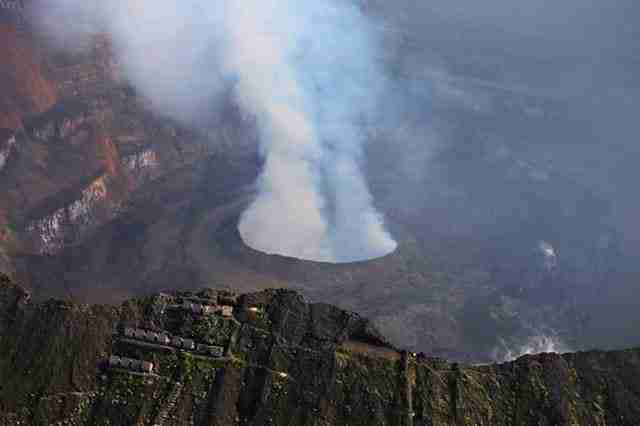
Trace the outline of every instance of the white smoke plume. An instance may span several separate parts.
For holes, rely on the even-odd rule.
[[[573,351],[555,333],[539,333],[541,334],[532,335],[520,343],[508,342],[504,339],[500,339],[500,345],[493,350],[492,357],[494,361],[501,362],[506,362],[515,360],[522,356],[543,353],[565,353]]]
[[[545,241],[540,241],[538,246],[538,250],[540,251],[544,258],[544,265],[545,269],[549,271],[554,269],[558,263],[557,254],[555,248],[549,243]]]
[[[75,37],[64,17],[82,14],[112,35],[128,80],[161,111],[179,118],[194,117],[224,89],[231,87],[239,106],[259,124],[264,166],[258,182],[259,193],[239,222],[239,232],[249,246],[265,252],[327,262],[350,262],[383,256],[393,251],[397,245],[384,228],[382,216],[377,212],[362,172],[363,150],[370,124],[376,120],[376,110],[386,88],[386,81],[376,60],[378,44],[369,21],[355,5],[342,0],[300,1],[288,0],[247,0],[240,2],[229,0],[117,0],[89,5],[81,0],[42,0],[40,10],[41,20],[55,34]]]

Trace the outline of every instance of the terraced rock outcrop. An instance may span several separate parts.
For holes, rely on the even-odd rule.
[[[86,241],[98,228],[121,215],[134,192],[162,177],[214,155],[232,141],[241,147],[242,139],[233,137],[236,120],[227,114],[224,125],[221,117],[212,121],[214,127],[191,130],[184,124],[160,115],[121,78],[119,64],[113,53],[110,39],[101,34],[78,41],[72,48],[63,49],[28,20],[19,27],[16,16],[20,10],[0,8],[0,56],[6,59],[0,65],[0,174],[0,272],[15,273],[17,258],[28,259],[42,255],[49,256]],[[20,274],[22,281],[34,291],[30,277]]]
[[[297,293],[285,290],[269,290],[235,297],[226,291],[168,292],[126,302],[119,307],[89,306],[57,301],[33,304],[24,290],[3,277],[0,286],[0,425],[49,425],[53,424],[96,425],[510,425],[636,425],[640,420],[640,350],[565,354],[545,354],[523,357],[514,362],[487,366],[460,365],[395,349],[362,317],[325,304],[307,302]],[[224,346],[224,356],[214,357],[199,352],[196,345],[179,348],[169,343],[156,343],[124,336],[124,326],[181,336],[199,344]],[[153,371],[147,373],[109,366],[107,360],[111,354],[153,362]],[[185,308],[185,302],[209,305],[234,304],[232,317]]]

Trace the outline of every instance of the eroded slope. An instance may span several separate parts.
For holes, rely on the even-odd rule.
[[[30,303],[27,293],[4,278],[0,287],[0,424],[142,424],[183,425],[536,425],[636,425],[640,419],[640,351],[634,350],[611,352],[597,351],[565,355],[547,354],[523,357],[512,363],[473,367],[397,350],[386,342],[367,320],[329,305],[306,302],[298,293],[284,290],[269,290],[237,297],[228,292],[207,290],[199,292],[166,292],[148,298],[129,301],[118,307],[87,306],[64,302]],[[177,347],[172,343],[158,343],[134,336],[127,327],[191,339],[199,345],[220,346],[221,352],[215,356],[206,355],[194,347]],[[152,371],[109,366],[107,359],[112,355],[153,362]],[[197,313],[190,307],[185,309],[185,302],[200,305],[233,305],[233,316]]]

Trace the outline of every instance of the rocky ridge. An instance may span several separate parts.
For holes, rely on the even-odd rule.
[[[564,355],[544,354],[523,357],[512,363],[478,366],[453,364],[437,358],[399,350],[388,343],[365,318],[330,305],[306,301],[300,294],[287,290],[270,290],[236,296],[227,291],[167,292],[129,301],[116,307],[82,305],[54,300],[39,304],[31,303],[27,292],[3,277],[0,284],[0,425],[31,424],[101,425],[128,424],[151,425],[579,425],[636,425],[640,419],[640,349],[612,352],[596,351]],[[125,326],[170,335],[224,348],[222,356],[207,356],[190,347],[179,348],[125,336]],[[144,373],[125,368],[112,368],[107,362],[111,354],[154,363],[152,371]],[[233,305],[232,317],[203,313],[185,307],[184,303]]]

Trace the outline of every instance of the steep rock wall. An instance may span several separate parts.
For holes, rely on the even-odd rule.
[[[76,45],[73,49],[58,53],[57,58],[51,58],[48,63],[54,83],[61,98],[76,97],[88,98],[102,95],[109,91],[121,78],[120,67],[113,54],[111,41],[104,35],[98,34]],[[61,49],[53,44],[52,49]]]
[[[146,148],[141,151],[131,154],[122,158],[121,166],[131,181],[132,188],[137,188],[146,183],[160,176],[161,172],[160,168],[161,166],[158,153],[152,148]]]
[[[109,168],[103,173],[77,192],[73,192],[74,199],[50,213],[29,222],[25,227],[27,237],[36,253],[52,255],[58,252],[65,247],[78,244],[103,224],[113,219],[119,215],[128,197],[129,192],[158,177],[161,173],[158,155],[153,149],[146,149],[124,157],[116,163],[112,156],[107,155]],[[104,143],[107,151],[116,149],[108,138]]]
[[[29,223],[26,227],[26,233],[35,246],[35,251],[42,254],[53,254],[67,245],[77,244],[89,233],[116,215],[121,205],[119,197],[113,195],[114,178],[107,174],[102,174],[79,192],[79,197],[69,204],[56,210],[50,214]]]
[[[15,139],[0,140],[0,250],[3,271],[13,270],[18,257],[36,254],[51,254],[84,241],[103,225],[118,217],[133,194],[155,181],[217,152],[251,149],[256,141],[247,137],[246,124],[238,125],[237,111],[225,106],[204,121],[205,125],[194,131],[159,114],[123,80],[120,65],[114,54],[111,40],[103,34],[72,40],[54,40],[31,22],[34,10],[42,5],[38,0],[0,3],[0,114],[0,128],[10,128]],[[58,24],[76,20],[83,18],[64,15]],[[22,276],[27,286],[33,289],[27,276]]]
[[[6,131],[0,128],[0,173],[7,164],[16,144],[16,138],[14,133],[10,131]]]
[[[103,224],[117,216],[131,192],[151,182],[173,168],[193,161],[202,149],[184,146],[193,139],[179,140],[185,134],[147,109],[147,103],[135,95],[120,78],[119,66],[113,55],[110,40],[102,35],[97,35],[64,50],[26,24],[19,32],[14,19],[1,29],[7,36],[0,34],[0,56],[9,58],[0,65],[0,75],[8,90],[0,90],[0,128],[21,129],[3,131],[0,137],[0,172],[4,171],[11,161],[16,165],[0,179],[0,232],[7,235],[9,222],[18,240],[19,252],[51,254],[68,245],[77,244]],[[10,251],[1,240],[2,253]]]
[[[258,425],[515,425],[636,425],[640,420],[640,349],[612,352],[596,351],[564,355],[546,354],[523,357],[514,362],[476,367],[449,363],[443,360],[399,351],[385,342],[366,319],[328,305],[308,303],[297,293],[278,289],[239,296],[234,303],[227,292],[166,292],[149,298],[130,301],[117,308],[93,307],[53,301],[35,306],[21,289],[5,279],[0,280],[0,424],[37,425],[61,423],[77,424]],[[140,343],[122,336],[123,326],[166,332],[226,348],[224,357],[213,358],[167,347]],[[171,306],[193,298],[210,303],[223,300],[234,304],[234,318],[200,315]],[[154,362],[154,374],[135,374],[121,368],[108,368],[104,362],[112,354]]]
[[[0,70],[0,128],[19,129],[22,125],[23,118],[28,115],[45,111],[53,105],[57,99],[56,85],[46,76],[41,55],[36,48],[18,34],[15,26],[0,23]]]

